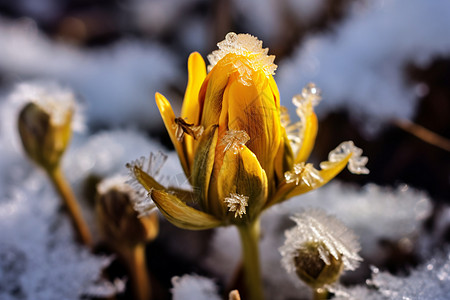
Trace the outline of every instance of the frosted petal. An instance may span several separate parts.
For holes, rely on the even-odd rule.
[[[288,138],[290,142],[291,148],[294,154],[297,154],[302,145],[305,134],[305,131],[307,127],[307,122],[308,118],[313,112],[314,107],[320,103],[321,99],[321,93],[320,89],[316,87],[315,83],[308,83],[302,90],[301,94],[295,95],[292,100],[292,103],[297,107],[296,112],[300,120],[292,124],[291,122],[286,108],[283,107],[280,112],[280,120],[282,125],[285,129]]]
[[[319,173],[317,169],[316,170],[310,162],[306,164],[303,162],[301,163],[295,164],[292,171],[285,172],[284,176],[287,183],[295,182],[296,185],[299,185],[301,182],[306,185],[310,187],[315,187],[317,184],[322,182],[323,180]]]
[[[142,157],[139,159],[126,164],[126,166],[129,170],[129,179],[127,183],[136,191],[136,195],[134,203],[134,209],[139,213],[139,217],[141,217],[152,213],[156,206],[150,197],[149,198],[146,190],[139,182],[136,177],[136,168],[149,175],[154,178],[157,177],[163,165],[167,159],[167,155],[166,155],[161,152],[156,153],[158,154],[150,153],[148,160],[146,157]]]
[[[328,161],[320,163],[321,169],[326,169],[332,167],[334,163],[340,162],[344,159],[350,154],[352,154],[350,158],[348,163],[348,167],[349,171],[355,174],[367,174],[370,172],[365,166],[368,161],[368,157],[361,156],[363,152],[360,148],[356,147],[352,141],[347,141],[342,143],[328,154]]]
[[[225,39],[217,44],[219,49],[214,51],[207,57],[210,63],[208,69],[210,70],[222,59],[228,54],[232,53],[238,55],[240,59],[233,62],[235,67],[237,68],[242,75],[251,71],[245,68],[249,68],[252,70],[257,71],[261,70],[268,76],[273,75],[277,67],[274,63],[275,55],[268,56],[268,48],[262,48],[262,42],[255,37],[249,34],[238,34],[231,32],[226,35]]]

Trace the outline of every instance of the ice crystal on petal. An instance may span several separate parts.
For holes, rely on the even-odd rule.
[[[187,134],[191,136],[195,139],[196,139],[202,135],[204,130],[203,126],[194,126],[194,124],[187,123],[183,118],[175,118],[174,125],[173,123],[173,127],[176,131],[175,134],[178,141],[182,142],[185,134]]]
[[[225,39],[217,44],[219,49],[214,51],[207,57],[210,63],[208,69],[210,70],[222,59],[227,55],[231,53],[239,56],[239,59],[233,61],[234,67],[245,77],[252,70],[257,71],[261,70],[268,76],[273,75],[277,67],[274,63],[275,56],[272,55],[268,56],[268,48],[262,48],[262,42],[255,37],[249,34],[238,34],[231,32],[226,35]]]
[[[167,159],[167,155],[163,154],[161,151],[156,154],[150,153],[149,158],[143,157],[139,159],[126,164],[126,166],[129,170],[130,179],[126,182],[132,186],[135,189],[138,196],[134,202],[134,209],[139,213],[139,217],[141,217],[152,213],[156,206],[152,200],[148,197],[143,197],[143,195],[148,195],[146,191],[139,181],[137,177],[139,177],[139,172],[144,172],[153,177],[157,177],[163,165]]]
[[[234,193],[231,193],[230,196],[225,198],[224,201],[228,205],[229,209],[230,212],[234,211],[235,213],[235,218],[239,215],[240,218],[242,218],[242,214],[246,214],[246,208],[248,205],[248,199],[249,197],[242,195]]]
[[[298,153],[301,145],[303,136],[302,130],[304,127],[301,121],[298,121],[294,123],[291,123],[289,113],[287,108],[281,105],[280,110],[280,123],[284,128],[292,150],[294,154]]]
[[[294,96],[292,101],[294,105],[298,108],[302,107],[307,103],[311,103],[313,107],[317,105],[318,105],[322,98],[321,95],[321,90],[313,83],[308,83],[302,90],[301,94]]]
[[[336,260],[342,260],[344,266],[344,270],[352,270],[356,269],[362,259],[358,254],[360,247],[355,234],[347,228],[344,224],[334,217],[328,215],[323,211],[319,209],[308,209],[299,214],[294,215],[291,219],[297,223],[297,226],[285,232],[286,242],[279,250],[282,255],[282,264],[288,272],[294,272],[296,268],[294,264],[294,259],[298,252],[306,243],[315,242],[319,245],[319,254],[323,262],[328,265],[331,263],[329,259],[331,254]]]
[[[308,118],[313,112],[313,108],[318,105],[321,100],[321,93],[320,89],[316,87],[315,83],[308,83],[302,90],[301,94],[295,95],[292,100],[293,104],[297,107],[296,112],[300,120],[292,124],[291,122],[286,108],[281,109],[280,116],[282,126],[285,128],[287,136],[290,142],[291,147],[294,154],[296,154],[300,150],[307,126],[307,122]]]
[[[368,174],[369,172],[365,165],[367,164],[368,158],[364,156],[361,156],[363,151],[360,148],[356,147],[352,141],[347,141],[342,143],[328,154],[328,161],[320,163],[321,169],[326,169],[330,167],[335,163],[339,162],[346,158],[350,153],[351,155],[349,160],[348,167],[349,171],[355,174]]]
[[[306,164],[304,162],[295,164],[292,171],[285,172],[284,176],[287,183],[295,182],[296,186],[300,184],[300,182],[310,187],[314,187],[318,183],[322,182],[323,180],[319,173],[317,169],[316,170],[310,162]]]
[[[230,129],[232,130],[227,131],[225,135],[223,137],[221,141],[222,145],[224,145],[224,152],[228,151],[228,150],[232,149],[234,154],[237,154],[240,150],[250,139],[249,135],[244,131],[242,130],[236,130]]]

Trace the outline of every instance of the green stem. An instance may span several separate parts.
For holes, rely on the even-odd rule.
[[[151,299],[151,289],[149,276],[146,264],[145,247],[145,243],[138,243],[135,247],[130,249],[127,257],[126,257],[131,279],[131,283],[136,300],[147,300]]]
[[[84,245],[89,246],[91,245],[92,241],[91,235],[88,227],[85,221],[82,216],[80,208],[73,192],[63,174],[59,166],[51,170],[46,170],[54,186],[58,193],[61,197],[66,207],[72,222],[74,228],[79,239]]]
[[[328,291],[324,288],[316,288],[318,289],[314,289],[313,296],[313,300],[326,300],[328,297]]]
[[[246,300],[260,300],[264,299],[263,295],[262,284],[259,260],[259,251],[258,247],[260,223],[259,219],[247,225],[238,226],[242,245],[243,257],[244,275],[246,287]]]

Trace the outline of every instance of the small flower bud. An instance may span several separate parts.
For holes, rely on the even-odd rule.
[[[41,106],[34,102],[30,102],[20,111],[18,122],[19,133],[25,150],[28,156],[40,166],[48,170],[52,170],[59,164],[61,157],[69,143],[72,133],[71,126],[72,110],[61,111],[57,121],[52,115],[47,108]]]
[[[296,272],[297,276],[314,289],[319,289],[338,280],[342,272],[346,270],[355,270],[362,258],[356,253],[360,250],[360,246],[354,233],[348,229],[345,225],[335,218],[326,214],[322,211],[317,209],[309,209],[300,214],[295,215],[292,219],[297,223],[297,226],[285,232],[286,239],[285,243],[279,250],[283,257],[282,264],[288,272]]]
[[[323,243],[317,242],[311,242],[305,244],[297,250],[297,254],[294,258],[295,271],[298,277],[313,288],[320,288],[327,284],[330,284],[338,280],[343,270],[344,266],[340,254],[338,260],[327,252],[329,264],[325,263],[318,250],[324,247]]]
[[[99,220],[100,229],[106,241],[114,245],[124,245],[133,246],[139,243],[144,243],[153,240],[156,236],[159,230],[159,226],[158,217],[156,211],[138,218],[138,213],[133,209],[133,204],[138,196],[132,187],[125,182],[126,178],[118,176],[104,180],[98,185],[97,190],[96,212]]]

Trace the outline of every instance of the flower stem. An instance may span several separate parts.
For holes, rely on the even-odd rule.
[[[259,251],[258,247],[260,223],[258,219],[252,223],[244,225],[238,227],[241,239],[243,254],[244,277],[246,286],[246,294],[245,299],[250,300],[260,300],[264,299],[263,295],[261,275],[259,261]]]
[[[151,299],[151,285],[149,276],[146,264],[145,247],[145,243],[140,243],[133,247],[129,249],[130,251],[125,259],[127,263],[129,269],[133,291],[136,300],[147,300]]]
[[[54,186],[58,193],[61,197],[67,209],[72,222],[74,228],[78,237],[82,244],[89,246],[91,245],[92,241],[91,235],[88,227],[85,221],[82,216],[80,208],[73,192],[63,174],[59,166],[58,166],[51,170],[46,170]]]

